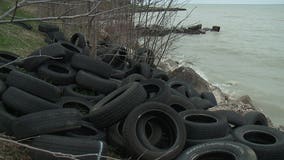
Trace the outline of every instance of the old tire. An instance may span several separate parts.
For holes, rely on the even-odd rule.
[[[191,148],[186,149],[176,160],[257,160],[257,158],[255,153],[252,149],[245,145],[240,143],[234,142],[224,141],[222,142],[212,142],[198,145]]]
[[[236,128],[241,126],[246,125],[246,122],[244,118],[241,114],[234,111],[228,110],[219,110],[217,111],[213,111],[216,113],[222,116],[226,117],[226,118],[228,122],[231,126],[232,128]]]
[[[92,122],[99,128],[103,128],[108,127],[116,123],[125,117],[126,117],[129,112],[135,107],[139,105],[145,101],[146,97],[146,93],[142,86],[138,83],[134,82],[119,88],[105,97],[95,105],[88,116],[88,119]]]
[[[230,134],[227,135],[223,137],[210,139],[187,139],[186,142],[185,146],[186,148],[201,144],[211,142],[226,141],[234,141],[234,139],[232,135]]]
[[[18,118],[13,122],[12,129],[14,135],[17,139],[30,137],[42,134],[56,133],[57,132],[75,129],[75,128],[79,128],[82,124],[80,122],[82,118],[81,114],[77,110],[73,109],[54,109],[56,110],[51,110],[43,111],[26,115]]]
[[[206,110],[215,106],[213,103],[208,100],[200,98],[201,97],[191,97],[189,100],[190,102],[196,106],[196,108]]]
[[[75,70],[73,69],[69,66],[65,64],[56,62],[55,61],[51,61],[42,65],[38,68],[38,73],[40,77],[56,85],[68,85],[74,82],[75,82],[75,78],[76,74]]]
[[[43,23],[41,23],[40,25],[39,23],[38,30],[45,33],[52,32],[58,32],[59,31],[59,27],[55,25]]]
[[[63,92],[63,96],[79,97],[80,98],[86,99],[92,102],[96,102],[95,103],[99,101],[104,98],[104,95],[103,94],[99,94],[98,92],[88,89],[84,89],[77,85],[73,84],[71,85],[67,85],[69,86],[64,87]]]
[[[107,94],[117,89],[118,85],[114,82],[108,79],[105,79],[90,73],[86,72],[82,70],[81,70],[77,73],[76,78],[76,80],[77,84],[84,88],[92,89],[93,90],[99,93]]]
[[[212,92],[204,92],[202,93],[201,94],[201,98],[204,99],[208,100],[209,101],[215,106],[217,106],[217,102],[216,98]]]
[[[52,60],[52,58],[58,58],[61,60],[63,60],[66,55],[65,48],[58,43],[54,43],[41,48],[35,51],[28,56],[23,62],[22,67],[29,71],[36,71],[40,65],[44,63],[45,62]]]
[[[170,96],[170,88],[166,85],[164,81],[156,79],[151,79],[143,81],[141,83],[146,91],[147,93],[147,101],[165,102]]]
[[[19,89],[13,87],[9,87],[4,93],[2,97],[2,99],[5,105],[14,111],[15,111],[21,115],[31,113],[38,112],[46,110],[54,109],[58,109],[60,108],[59,105],[57,105],[55,104],[38,97],[30,94],[26,92]]]
[[[284,133],[276,129],[267,127],[266,126],[252,125],[247,125],[235,129],[233,132],[233,136],[235,137],[235,140],[246,145],[250,147],[256,152],[258,159],[259,160],[268,160],[273,159],[277,160],[284,159]]]
[[[88,114],[93,107],[93,105],[88,101],[84,99],[76,97],[61,97],[61,98],[57,103],[60,107],[61,108],[72,108],[78,110],[81,114],[85,115]]]
[[[252,111],[250,112],[249,112],[244,115],[244,119],[246,122],[246,124],[251,125],[259,125],[268,126],[268,121],[266,117],[263,113],[256,111]]]
[[[182,96],[173,95],[172,94],[168,100],[167,100],[166,104],[173,108],[175,111],[179,113],[180,112],[188,110],[197,109],[188,99]]]
[[[5,134],[8,135],[12,135],[13,131],[12,133],[12,124],[15,119],[16,119],[16,117],[8,112],[5,107],[3,103],[1,101],[0,104],[0,132]]]
[[[166,160],[175,158],[182,150],[185,143],[186,137],[186,132],[184,124],[183,125],[182,120],[179,116],[173,109],[166,105],[160,103],[154,102],[149,102],[141,105],[135,108],[127,117],[124,124],[123,129],[123,134],[126,139],[126,145],[131,154],[145,160],[158,158],[161,160]],[[169,143],[168,145],[161,147],[152,145],[149,141],[142,138],[137,134],[144,134],[137,131],[137,127],[141,121],[139,120],[149,116],[155,116],[155,121],[162,127],[167,139]]]
[[[11,72],[10,72],[7,78],[6,83],[10,86],[12,86],[20,89],[29,93],[47,100],[55,102],[56,101],[60,98],[61,94],[61,90],[58,87],[39,79],[27,74],[15,70]]]
[[[207,139],[218,138],[226,136],[229,132],[230,129],[226,118],[215,113],[209,111],[195,110],[190,110],[182,112],[180,114],[181,118],[182,117],[187,130],[187,138],[190,139]]]
[[[94,58],[83,55],[79,55],[77,54],[73,56],[71,62],[72,67],[79,69],[85,70],[94,74],[100,76],[104,78],[108,78],[111,76],[112,70],[111,66],[108,64],[101,61],[102,60],[94,59]]]

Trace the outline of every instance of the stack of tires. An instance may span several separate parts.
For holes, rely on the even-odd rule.
[[[83,53],[84,47],[71,40],[52,43],[35,51],[21,63],[12,63],[15,65],[3,65],[0,69],[0,92],[1,96],[0,111],[0,131],[22,142],[43,150],[31,150],[29,155],[34,159],[68,159],[67,155],[74,159],[105,159],[114,152],[123,158],[128,158],[150,160],[156,159],[167,160],[175,159],[182,160],[257,160],[282,160],[284,156],[284,148],[283,133],[268,126],[267,120],[261,112],[251,112],[244,115],[231,111],[208,111],[208,109],[218,105],[215,97],[211,92],[198,93],[190,83],[169,76],[164,72],[143,61],[136,62],[123,57],[127,51],[119,48],[111,54],[107,51],[107,56],[94,58]],[[0,52],[0,59],[2,64],[6,64],[18,58],[18,56],[9,52]],[[61,154],[50,154],[44,151],[45,150]]]

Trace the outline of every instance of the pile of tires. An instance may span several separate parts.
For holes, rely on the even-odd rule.
[[[2,65],[0,69],[0,93],[1,97],[0,110],[0,131],[22,142],[42,150],[30,150],[31,159],[66,159],[62,154],[72,155],[72,159],[105,159],[114,152],[122,158],[126,158],[150,160],[156,159],[167,160],[175,159],[180,160],[258,160],[282,160],[284,156],[284,137],[283,133],[268,126],[267,120],[261,112],[251,112],[244,115],[231,111],[208,111],[208,109],[218,105],[215,97],[211,92],[198,93],[190,83],[169,76],[163,71],[143,61],[134,61],[123,57],[128,51],[118,47],[116,52],[95,58],[84,54],[84,45],[73,38],[80,34],[75,34],[70,41],[64,41],[54,42],[35,51],[21,63],[15,63],[8,65]],[[2,64],[6,64],[18,58],[16,54],[0,51],[0,60]],[[61,154],[51,154],[42,151],[46,150]]]

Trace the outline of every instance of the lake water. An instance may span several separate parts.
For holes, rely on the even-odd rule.
[[[188,10],[195,6],[197,7],[189,19],[185,24],[202,23],[204,27],[211,27],[214,25],[221,25],[221,32],[217,33],[209,32],[205,35],[199,35],[185,36],[175,43],[177,48],[173,53],[176,55],[173,55],[177,60],[187,62],[192,62],[195,69],[204,76],[207,80],[223,89],[225,92],[235,96],[248,95],[253,99],[254,103],[258,106],[272,119],[275,124],[280,124],[284,125],[284,36],[284,5],[189,5]],[[181,12],[180,14],[181,18],[185,13]]]

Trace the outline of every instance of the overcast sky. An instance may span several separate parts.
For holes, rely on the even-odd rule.
[[[284,4],[284,0],[187,0],[191,2],[189,3],[200,4]]]

